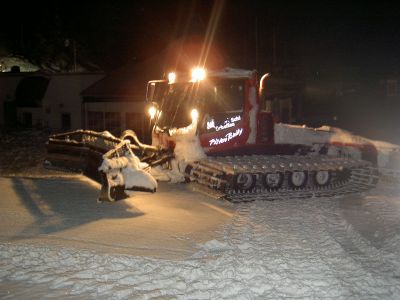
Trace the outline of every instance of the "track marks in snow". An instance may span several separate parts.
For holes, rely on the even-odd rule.
[[[271,299],[292,297],[301,298],[375,298],[396,299],[400,297],[400,258],[398,245],[400,205],[399,193],[378,189],[365,197],[351,197],[340,199],[321,199],[261,201],[236,205],[231,223],[224,226],[217,235],[217,238],[199,246],[199,251],[189,259],[172,261],[120,255],[101,255],[91,251],[5,244],[0,244],[0,279],[48,285],[50,289],[43,294],[56,297],[62,295],[82,297],[122,299],[126,298],[145,299],[155,298],[194,299]]]
[[[291,295],[288,291],[297,284],[296,295],[324,297],[371,297],[379,295],[389,298],[396,298],[400,293],[398,271],[399,257],[391,253],[387,255],[378,250],[356,230],[353,225],[349,223],[344,215],[345,210],[340,207],[343,201],[355,201],[349,198],[347,199],[311,199],[296,203],[291,200],[286,200],[271,202],[255,202],[250,206],[240,206],[232,224],[225,231],[225,239],[227,243],[236,246],[235,255],[236,259],[243,257],[249,260],[256,258],[258,264],[270,270],[265,277],[283,282],[282,286],[275,286],[276,295],[285,297]],[[400,226],[394,220],[389,218],[388,222],[393,225],[393,231],[399,232]],[[400,212],[392,211],[392,217],[399,216]],[[360,199],[368,204],[368,199]],[[254,276],[264,271],[254,272]],[[365,213],[361,209],[360,214]],[[285,286],[285,282],[291,283]],[[384,209],[383,213],[387,216]]]

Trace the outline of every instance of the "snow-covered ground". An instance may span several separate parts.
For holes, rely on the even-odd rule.
[[[213,199],[192,191],[189,185],[161,183],[156,194],[135,192],[132,197],[115,203],[96,203],[100,186],[81,176],[47,171],[38,164],[43,158],[43,146],[31,147],[36,143],[42,146],[43,134],[20,133],[20,136],[3,135],[0,150],[0,174],[7,177],[0,177],[0,297],[6,299],[56,298],[129,299],[260,299],[295,298],[400,299],[400,183],[381,182],[378,187],[364,195],[354,195],[343,198],[266,201],[238,204]]]
[[[45,144],[48,138],[48,133],[38,130],[16,130],[14,131],[0,132],[0,175],[15,176],[13,175],[34,176],[48,176],[65,175],[64,172],[53,170],[48,170],[43,167],[43,163],[46,151]]]
[[[97,204],[93,198],[98,191],[81,178],[49,180],[22,179],[17,177],[0,179],[1,196],[0,296],[6,298],[41,298],[46,297],[162,299],[235,299],[326,298],[399,299],[400,292],[400,187],[384,182],[368,194],[334,199],[320,199],[269,201],[260,201],[235,205],[214,200],[190,191],[189,186],[162,184],[159,194],[136,193],[134,197],[115,203]]]

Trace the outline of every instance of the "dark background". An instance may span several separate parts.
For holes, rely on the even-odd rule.
[[[25,3],[2,4],[2,16],[0,20],[0,55],[12,54],[21,55],[38,65],[64,60],[66,71],[71,69],[74,47],[77,54],[78,63],[90,70],[102,70],[109,72],[129,63],[141,61],[158,54],[176,40],[197,37],[201,40],[211,41],[214,48],[223,56],[223,65],[258,70],[262,73],[269,72],[276,76],[295,80],[302,89],[294,99],[302,104],[302,118],[296,121],[313,126],[325,124],[342,127],[373,138],[382,138],[399,142],[400,88],[400,35],[399,8],[395,3],[382,1],[321,1],[317,2],[303,1],[290,2],[286,1],[174,1],[33,1]],[[387,97],[387,79],[396,79],[395,97]]]
[[[302,69],[308,73],[314,72],[336,74],[347,68],[347,73],[361,71],[367,72],[397,69],[400,61],[398,7],[391,2],[363,1],[363,3],[328,1],[313,2],[301,1],[292,2],[276,1],[227,1],[223,2],[216,28],[214,42],[223,53],[228,62],[246,68],[268,69],[275,63],[282,66],[291,65]],[[2,13],[0,35],[0,46],[4,52],[23,55],[33,60],[47,59],[60,50],[65,51],[65,39],[75,40],[79,49],[78,55],[80,60],[92,62],[105,70],[113,69],[123,64],[128,60],[142,60],[157,53],[175,39],[192,35],[205,36],[214,5],[221,5],[220,1],[190,1],[33,1],[26,3],[2,4]]]

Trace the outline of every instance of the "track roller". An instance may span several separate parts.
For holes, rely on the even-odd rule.
[[[239,173],[234,176],[233,181],[233,186],[236,191],[252,191],[256,184],[256,176],[255,174],[247,173]]]
[[[272,173],[271,172],[264,174],[262,177],[262,181],[264,188],[265,188],[270,191],[278,190],[282,185],[284,180],[284,174],[281,172],[274,172]]]
[[[319,170],[315,172],[314,179],[316,185],[319,186],[324,186],[328,185],[331,179],[331,174],[329,171],[325,170]]]
[[[306,186],[308,178],[308,173],[305,171],[294,171],[289,173],[289,185],[294,188],[302,188]]]

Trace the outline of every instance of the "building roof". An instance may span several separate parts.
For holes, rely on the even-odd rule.
[[[162,79],[163,75],[173,70],[189,70],[198,63],[198,59],[193,59],[200,57],[200,52],[205,49],[201,49],[202,40],[195,38],[183,41],[181,40],[172,44],[166,49],[155,56],[141,62],[133,61],[114,71],[88,88],[82,91],[81,95],[86,98],[108,99],[106,101],[111,101],[116,98],[121,99],[122,97],[126,101],[145,101],[147,81],[153,80]],[[221,67],[221,57],[219,52],[215,51],[207,58],[207,66],[214,67]]]
[[[81,96],[89,98],[126,98],[127,101],[145,101],[144,97],[146,92],[146,85],[149,80],[158,79],[163,75],[162,56],[157,56],[142,62],[131,62],[112,72],[83,91],[82,90]]]

